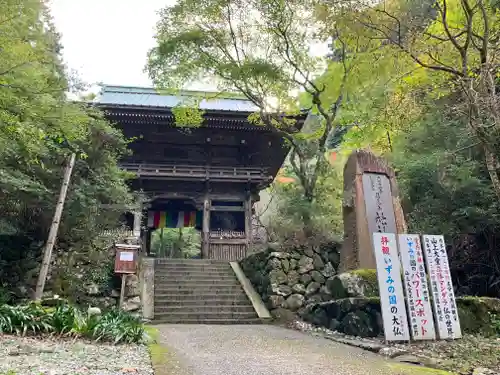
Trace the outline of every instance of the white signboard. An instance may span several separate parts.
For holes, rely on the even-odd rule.
[[[461,329],[458,314],[450,272],[448,258],[443,235],[424,235],[423,237],[425,258],[430,278],[431,288],[431,292],[433,296],[433,304],[438,332],[439,339],[453,339],[462,337]]]
[[[119,259],[121,261],[133,261],[134,259],[134,253],[132,252],[120,252]]]
[[[411,335],[414,340],[434,340],[436,337],[432,309],[431,308],[425,268],[425,264],[424,257],[419,235],[411,234],[399,234],[398,241],[403,269],[403,276],[406,293],[406,299],[409,310],[409,320]]]
[[[402,284],[401,277],[400,263],[397,250],[396,235],[392,233],[373,233],[373,239],[376,263],[377,265],[377,275],[380,294],[381,307],[385,337],[386,341],[406,341],[410,340],[407,317]]]

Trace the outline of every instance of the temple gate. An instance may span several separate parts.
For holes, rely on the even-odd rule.
[[[247,99],[234,95],[211,94],[215,99],[202,99],[199,107],[204,111],[202,126],[186,127],[176,126],[172,109],[180,104],[185,99],[192,99],[204,93],[188,92],[177,94],[160,93],[153,89],[117,86],[104,86],[94,105],[104,111],[106,117],[124,132],[125,137],[136,139],[128,145],[132,153],[123,159],[121,165],[124,170],[136,174],[131,183],[132,190],[143,192],[146,201],[142,203],[142,209],[134,213],[134,237],[141,237],[145,252],[150,253],[151,232],[158,228],[172,228],[193,227],[200,230],[202,242],[201,258],[235,261],[245,257],[252,243],[252,226],[253,204],[259,200],[259,191],[268,187],[275,177],[289,150],[284,144],[283,140],[273,129],[249,123],[248,117],[257,110]],[[306,117],[306,113],[296,117],[299,129]]]

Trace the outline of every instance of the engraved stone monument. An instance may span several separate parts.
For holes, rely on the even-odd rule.
[[[372,241],[374,232],[389,233],[406,233],[406,225],[400,201],[394,172],[384,159],[366,150],[357,150],[350,155],[344,168],[344,197],[343,202],[344,240],[341,252],[340,270],[345,271],[363,268],[375,269],[376,267]]]

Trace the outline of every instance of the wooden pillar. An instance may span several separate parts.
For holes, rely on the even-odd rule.
[[[245,231],[247,247],[246,252],[248,254],[253,241],[252,236],[252,201],[251,194],[249,194],[246,199],[244,203],[245,213]]]
[[[151,228],[147,228],[146,235],[146,252],[149,257],[151,253],[151,242],[152,230]]]
[[[208,198],[209,197],[205,197],[203,207],[203,212],[202,235],[202,253],[201,255],[202,259],[207,259],[209,256],[209,243],[210,221],[210,202]]]

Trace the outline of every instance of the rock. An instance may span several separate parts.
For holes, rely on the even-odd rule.
[[[354,311],[347,314],[343,319],[341,323],[341,328],[343,332],[347,334],[352,336],[365,337],[374,337],[378,335],[378,327],[375,327],[370,317],[366,312],[362,311]]]
[[[285,298],[283,296],[277,295],[273,295],[271,296],[270,296],[268,301],[267,304],[269,309],[275,309],[283,306],[285,302]]]
[[[317,270],[313,270],[311,273],[311,276],[313,280],[321,284],[324,284],[325,280],[324,276],[318,271]]]
[[[290,258],[290,254],[286,252],[272,252],[269,254],[269,258],[287,259]]]
[[[372,280],[363,277],[356,271],[343,273],[332,277],[333,278],[328,279],[326,284],[331,295],[336,299],[351,297],[367,297],[378,296],[378,287],[376,278],[376,274],[372,276],[372,271],[375,272],[375,270],[366,270]]]
[[[298,283],[300,278],[300,276],[298,272],[294,270],[292,270],[288,272],[287,279],[287,284],[292,286]]]
[[[299,294],[293,294],[287,298],[286,303],[286,307],[292,311],[295,311],[302,307],[305,301],[305,297],[303,295]]]
[[[89,307],[87,311],[88,316],[98,316],[102,314],[101,309],[97,307]]]
[[[305,294],[309,296],[310,295],[314,294],[321,286],[322,285],[317,282],[314,281],[307,285]]]
[[[285,273],[287,273],[289,271],[290,267],[290,263],[287,259],[283,259],[281,262],[282,268]]]
[[[479,367],[474,369],[472,375],[498,375],[497,372],[494,371],[487,368],[481,367]]]
[[[306,273],[314,269],[313,259],[309,257],[305,256],[304,256],[302,257],[301,257],[298,263],[298,271],[301,275],[302,274]]]
[[[311,282],[312,278],[309,274],[304,274],[300,276],[300,280],[304,285],[308,285]]]
[[[330,262],[326,263],[324,268],[321,272],[324,277],[327,278],[334,276],[336,272],[334,268]]]
[[[329,320],[328,316],[324,310],[320,309],[317,309],[306,315],[309,322],[318,326],[323,326],[328,325],[329,321]]]
[[[313,264],[315,269],[320,271],[321,270],[325,267],[325,265],[323,261],[320,256],[320,255],[317,254],[313,254]]]
[[[123,310],[128,312],[135,311],[139,310],[141,307],[141,302],[140,297],[134,297],[123,302]]]
[[[291,255],[292,258],[298,260],[303,256],[300,253],[296,252],[292,252]]]
[[[282,270],[274,269],[269,273],[269,280],[271,284],[282,284],[287,282],[287,276]]]
[[[331,319],[330,323],[329,324],[328,328],[333,331],[337,331],[340,325],[340,323],[339,321],[335,319]]]
[[[119,298],[120,296],[120,291],[118,290],[113,289],[111,292],[111,297],[114,298]]]
[[[322,296],[319,294],[315,294],[308,297],[308,303],[317,304],[322,302],[323,300]]]
[[[101,294],[101,293],[100,289],[98,285],[94,283],[90,283],[85,286],[85,290],[87,294],[91,296],[95,296]]]
[[[306,287],[302,284],[298,283],[300,284],[295,284],[292,288],[292,290],[294,293],[305,294],[306,290]]]
[[[133,297],[140,296],[140,288],[139,277],[136,275],[129,275],[127,278],[126,283],[125,297]]]
[[[409,352],[405,349],[404,349],[396,347],[385,347],[381,349],[380,348],[379,354],[389,358],[393,358],[407,354]]]
[[[297,268],[298,262],[296,259],[290,259],[290,270],[295,270]]]
[[[272,258],[268,260],[266,267],[267,270],[281,269],[281,261],[277,258]]]
[[[277,288],[276,293],[278,295],[280,295],[285,297],[290,295],[291,293],[292,295],[292,289],[290,286],[286,285],[281,285]]]
[[[271,311],[271,313],[275,319],[280,320],[278,321],[290,322],[294,321],[296,318],[296,314],[293,312],[287,309],[281,307]]]
[[[304,247],[303,251],[305,255],[306,255],[312,259],[315,254],[313,249],[309,247]]]
[[[340,253],[337,251],[333,251],[328,253],[328,259],[331,263],[335,269],[337,269],[340,263]]]

